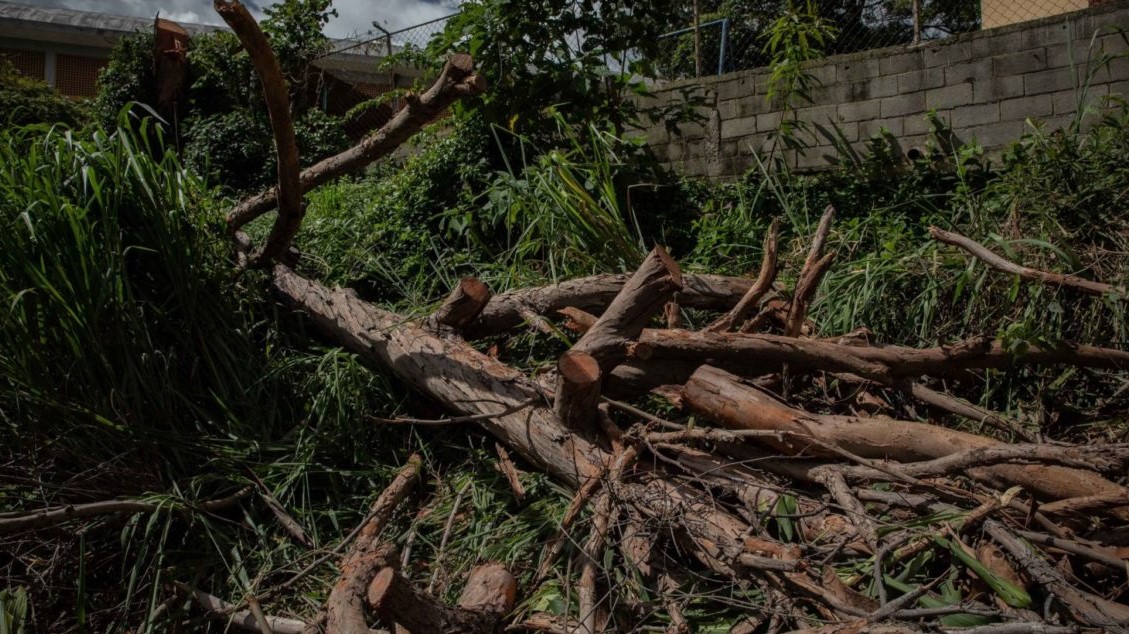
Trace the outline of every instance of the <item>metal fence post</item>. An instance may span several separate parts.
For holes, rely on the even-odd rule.
[[[921,43],[921,0],[913,0],[912,5],[913,27],[913,44],[917,45]]]
[[[718,68],[717,74],[722,75],[725,71],[727,50],[727,46],[729,31],[729,18],[727,17],[721,20]]]

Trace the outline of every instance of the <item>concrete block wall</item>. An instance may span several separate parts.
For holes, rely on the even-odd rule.
[[[1020,137],[1031,120],[1041,121],[1051,129],[1068,125],[1082,108],[1104,104],[1109,95],[1129,96],[1129,58],[1120,58],[1090,74],[1100,54],[1126,53],[1125,40],[1115,29],[1129,27],[1129,3],[1120,3],[955,37],[910,48],[898,47],[827,58],[807,68],[818,81],[810,102],[794,113],[814,131],[813,147],[801,153],[786,152],[790,164],[799,170],[828,167],[838,154],[828,137],[834,133],[858,149],[884,128],[896,137],[903,149],[921,146],[930,131],[926,113],[935,112],[964,141],[978,140],[988,151],[999,150]],[[754,152],[767,149],[769,136],[779,128],[783,110],[766,100],[770,80],[766,69],[753,70],[661,85],[643,105],[670,106],[694,94],[704,105],[696,107],[700,122],[681,124],[677,134],[669,133],[662,122],[645,131],[648,144],[663,163],[686,175],[733,179],[755,166]]]

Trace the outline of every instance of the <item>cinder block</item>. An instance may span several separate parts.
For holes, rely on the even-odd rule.
[[[1025,94],[1030,95],[1054,92],[1073,88],[1074,77],[1069,69],[1057,68],[1023,75],[1024,79]]]
[[[762,115],[758,115],[756,119],[756,130],[767,133],[776,130],[780,127],[781,116],[781,112],[771,112]]]
[[[921,113],[916,113],[912,115],[908,115],[900,119],[902,121],[903,135],[923,135],[928,133],[932,130],[932,126],[927,117]],[[947,122],[949,119],[947,113],[939,113],[937,115]]]
[[[903,118],[894,118],[890,119],[879,119],[857,122],[858,138],[864,140],[872,138],[879,135],[883,129],[896,136],[900,136],[904,133]]]
[[[756,126],[757,116],[748,117],[721,121],[721,139],[731,139],[744,136],[755,133],[757,130]]]
[[[1091,109],[1099,107],[1104,103],[1109,92],[1109,85],[1092,85],[1086,90],[1068,90],[1046,95],[1052,99],[1052,108],[1054,116],[1078,113],[1080,105],[1082,110]]]
[[[1024,123],[1017,121],[999,122],[988,125],[970,127],[958,131],[958,137],[969,139],[975,139],[985,148],[998,148],[1006,146],[1018,140],[1024,132]]]
[[[943,42],[931,45],[922,51],[924,67],[947,66],[965,62],[972,59],[972,47],[969,41],[953,41]]]
[[[955,85],[947,86],[926,91],[925,96],[925,108],[930,109],[944,109],[972,104],[973,94],[973,85],[968,82]]]
[[[1020,52],[996,56],[993,63],[993,74],[997,77],[1006,77],[1044,70],[1048,67],[1048,54],[1046,48],[1036,48]]]
[[[973,102],[980,103],[1023,96],[1025,94],[1024,79],[1022,75],[1015,75],[1006,77],[998,77],[984,81],[977,81],[973,83]]]
[[[731,118],[739,118],[750,117],[770,111],[770,104],[761,96],[750,96],[745,98],[734,100],[733,114]]]
[[[862,101],[870,99],[895,96],[899,94],[896,76],[886,76],[884,77],[878,77],[865,81],[850,83],[847,89],[846,101]]]
[[[946,85],[954,85],[968,82],[990,80],[993,75],[993,59],[982,59],[965,63],[948,66],[945,70],[945,81]]]
[[[1091,50],[1088,41],[1073,41],[1075,42],[1057,44],[1047,47],[1047,68],[1065,68],[1074,67],[1083,68],[1087,66],[1087,59],[1097,59],[1100,55],[1097,45]]]
[[[924,59],[921,50],[913,50],[905,52],[891,55],[887,55],[879,58],[879,71],[881,75],[895,75],[913,71],[921,70],[924,66]]]
[[[999,111],[1000,121],[1022,121],[1029,117],[1034,118],[1044,117],[1053,114],[1052,96],[1047,94],[1004,100],[999,103]]]
[[[1064,21],[1039,26],[1035,26],[1018,31],[1021,35],[1021,50],[1063,43],[1070,39],[1071,30],[1068,22]]]
[[[837,120],[837,106],[833,104],[803,108],[797,111],[797,119],[801,121],[820,123]]]
[[[1024,49],[1022,33],[1015,31],[1001,33],[993,32],[982,32],[977,34],[972,41],[972,59],[980,59],[1015,53]]]
[[[837,106],[837,110],[838,120],[848,122],[875,119],[881,117],[880,101],[876,99],[864,101],[846,103],[842,103]]]
[[[879,68],[879,63],[878,59],[872,58],[865,58],[861,59],[852,59],[852,61],[838,64],[836,68],[836,82],[856,82],[870,79],[881,75]]]
[[[944,69],[940,67],[924,68],[920,70],[908,72],[896,75],[897,87],[898,93],[903,94],[943,86],[945,80],[944,73]]]
[[[912,113],[920,112],[925,109],[925,93],[919,92],[905,95],[901,95],[882,99],[880,103],[880,116],[883,118],[900,116]]]
[[[844,102],[849,100],[850,94],[850,88],[849,84],[832,83],[827,85],[814,88],[811,93],[812,102],[819,104],[831,104]]]
[[[1107,86],[1110,96],[1114,96],[1129,100],[1129,81],[1113,82]]]
[[[951,112],[951,120],[953,128],[961,128],[999,122],[1000,120],[1000,108],[998,103],[990,103],[988,104],[980,104],[955,108]]]
[[[829,85],[837,82],[837,66],[833,63],[820,63],[822,64],[812,65],[804,70],[820,85]]]
[[[754,77],[750,75],[741,77],[736,79],[732,79],[716,84],[713,88],[718,100],[726,100],[744,98],[749,96],[755,94],[756,83]]]

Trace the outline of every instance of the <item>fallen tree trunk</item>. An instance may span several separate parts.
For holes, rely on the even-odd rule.
[[[806,439],[812,439],[833,445],[864,458],[910,462],[938,458],[970,449],[999,446],[1004,444],[985,437],[922,423],[884,419],[811,414],[785,405],[763,391],[718,368],[703,365],[687,382],[683,395],[687,406],[729,428],[775,430],[791,434],[780,442],[768,437],[757,440],[792,455],[808,453],[819,455],[825,453]],[[1019,485],[1048,499],[1058,500],[1090,494],[1124,492],[1124,488],[1090,472],[1054,466],[1001,464],[967,470],[970,476],[997,486]],[[1113,509],[1118,518],[1129,519],[1129,506]]]

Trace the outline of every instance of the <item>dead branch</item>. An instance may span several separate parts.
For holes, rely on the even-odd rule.
[[[416,588],[393,568],[387,566],[375,576],[368,588],[367,602],[385,624],[402,626],[411,632],[442,634],[462,634],[492,632],[501,617],[511,609],[516,595],[516,582],[505,568],[495,565],[485,565],[473,570],[458,607],[449,606]]]
[[[266,615],[260,619],[250,609],[244,610],[235,610],[235,605],[227,602],[215,596],[176,581],[175,586],[182,592],[191,595],[197,604],[209,618],[225,622],[244,631],[280,634],[302,634],[308,625],[303,621],[281,617]]]
[[[776,276],[777,264],[777,247],[779,224],[779,219],[774,219],[765,238],[764,245],[764,253],[758,277],[748,291],[730,311],[703,330],[707,332],[723,332],[732,330],[735,326],[743,323],[759,306],[760,301],[771,289]]]
[[[835,212],[834,206],[828,205],[824,212],[812,241],[808,255],[800,272],[788,309],[784,332],[786,336],[793,337],[799,336],[807,316],[808,309],[820,282],[834,258],[834,252],[824,255],[824,248]]]
[[[575,431],[591,434],[597,428],[597,407],[599,403],[602,373],[598,361],[594,356],[573,348],[561,355],[558,361],[558,378],[554,403],[554,411],[558,417],[566,426]]]
[[[158,503],[135,500],[108,500],[98,502],[54,507],[26,513],[21,513],[0,517],[0,534],[43,528],[74,520],[123,513],[152,513],[168,507]],[[196,503],[189,503],[182,510],[209,513],[233,506],[252,492],[254,487],[248,486],[227,497]]]
[[[297,142],[290,111],[290,102],[285,81],[277,59],[265,35],[252,15],[239,1],[213,0],[214,8],[231,28],[244,46],[261,81],[275,145],[277,162],[277,187],[274,191],[279,213],[262,250],[254,259],[260,263],[270,263],[288,249],[301,224],[304,213],[302,198],[303,191],[299,183],[299,162]],[[241,224],[232,226],[232,230],[240,228]]]
[[[1070,585],[1055,568],[1046,562],[1021,541],[1011,534],[1006,527],[994,520],[988,520],[984,525],[984,530],[1011,555],[1023,570],[1027,571],[1035,582],[1043,586],[1059,600],[1079,622],[1093,626],[1106,628],[1106,631],[1127,632],[1126,624],[1129,624],[1129,607],[1109,601],[1103,598],[1077,589]]]
[[[450,57],[434,84],[421,95],[409,95],[404,108],[399,111],[379,130],[348,150],[323,160],[301,171],[299,178],[299,195],[349,172],[364,166],[390,153],[461,97],[478,94],[485,90],[485,79],[473,73],[473,59],[467,54],[455,54]],[[278,205],[278,192],[271,188],[241,202],[232,209],[227,218],[229,229],[234,231]]]
[[[499,471],[505,476],[510,487],[514,494],[518,506],[524,506],[526,493],[520,480],[518,471],[508,453],[500,443],[495,443],[496,451],[499,459],[498,466]]]
[[[958,247],[993,268],[1029,280],[1051,285],[1071,288],[1089,295],[1101,296],[1110,295],[1125,297],[1126,293],[1124,288],[1084,279],[1073,275],[1048,272],[1035,269],[1016,264],[997,255],[979,243],[966,237],[933,226],[929,229],[931,237],[941,242]]]

